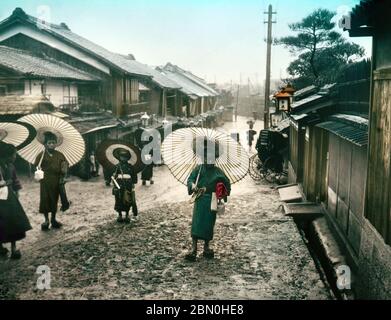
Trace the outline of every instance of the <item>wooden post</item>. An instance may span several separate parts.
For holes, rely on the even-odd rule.
[[[264,13],[268,15],[268,21],[263,22],[268,24],[267,49],[266,71],[265,92],[265,97],[264,120],[264,127],[265,129],[269,128],[269,106],[270,88],[271,66],[271,57],[272,35],[272,24],[277,22],[272,22],[273,14],[277,13],[272,11],[272,5],[269,5],[268,12]]]

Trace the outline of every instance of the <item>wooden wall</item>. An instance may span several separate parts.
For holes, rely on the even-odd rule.
[[[303,190],[306,195],[308,201],[318,202],[325,201],[327,198],[327,189],[328,155],[328,132],[314,126],[307,127],[304,149],[303,185]]]
[[[334,219],[340,230],[356,253],[359,253],[362,228],[364,216],[364,201],[367,164],[367,147],[359,147],[331,133],[326,133],[328,136],[328,159],[327,180],[328,196],[326,200],[327,208],[329,215]]]
[[[373,98],[371,108],[369,143],[369,153],[368,180],[366,198],[366,216],[373,225],[382,236],[387,244],[391,244],[391,169],[390,171],[391,162],[391,68],[374,71]]]

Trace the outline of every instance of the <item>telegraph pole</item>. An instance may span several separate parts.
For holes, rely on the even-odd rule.
[[[263,12],[268,15],[268,20],[263,22],[268,24],[267,48],[267,50],[266,71],[265,92],[265,96],[264,119],[264,127],[265,129],[269,128],[269,106],[270,88],[271,66],[271,58],[272,36],[272,24],[277,22],[273,20],[273,14],[278,14],[272,10],[272,5],[269,5],[268,10],[268,12]]]
[[[242,85],[242,72],[240,72],[240,82],[238,86],[237,95],[237,99],[235,111],[235,122],[237,122],[238,113],[239,97],[240,89]]]

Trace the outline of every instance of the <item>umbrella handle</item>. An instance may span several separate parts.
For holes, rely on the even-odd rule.
[[[200,170],[199,171],[196,179],[195,186],[197,187],[200,176],[201,171],[202,167],[203,166],[200,166]]]
[[[112,175],[111,179],[114,184],[116,188],[120,190],[121,189],[120,186],[114,177]]]
[[[37,169],[41,170],[41,166],[44,158],[45,152],[46,151],[45,148],[42,152],[42,155],[37,167]]]

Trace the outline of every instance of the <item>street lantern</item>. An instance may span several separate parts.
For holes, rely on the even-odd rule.
[[[288,114],[291,110],[291,106],[293,102],[293,97],[295,90],[289,83],[286,87],[276,94],[275,93],[274,98],[276,102],[276,113],[283,112],[287,112]]]
[[[274,97],[276,100],[276,112],[290,112],[291,105],[293,96],[289,93],[285,92],[278,92]]]
[[[142,117],[141,115],[141,123],[143,127],[147,127],[149,124],[150,117],[148,115],[146,111]]]

